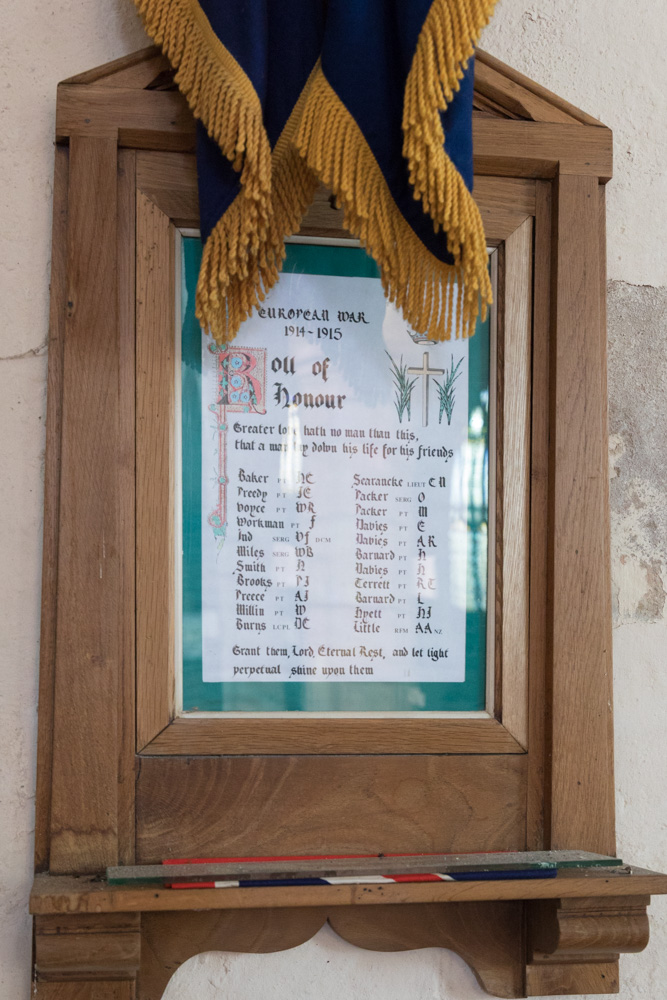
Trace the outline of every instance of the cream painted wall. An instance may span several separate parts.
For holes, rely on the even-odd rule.
[[[663,162],[667,139],[664,94],[667,90],[667,65],[662,50],[667,30],[667,8],[645,0],[501,0],[482,46],[609,124],[615,132],[616,176],[609,187],[610,401],[615,633],[614,637],[619,851],[626,857],[664,870],[667,866],[667,771],[664,754],[667,725],[667,617],[664,610],[667,582],[667,448],[664,431],[667,396],[667,264],[663,238],[667,177]],[[130,0],[5,0],[0,55],[0,203],[2,210],[0,236],[0,456],[0,1000],[20,1000],[29,996],[30,932],[26,902],[31,875],[35,755],[41,513],[53,132],[56,84],[59,80],[146,44]],[[470,1000],[483,995],[465,964],[453,954],[436,950],[382,956],[350,947],[326,929],[298,950],[267,956],[202,955],[179,970],[169,986],[166,1000],[270,1000],[288,995],[296,1000]],[[622,960],[622,1000],[662,998],[667,974],[667,903],[658,899],[653,906],[653,940],[645,954]]]

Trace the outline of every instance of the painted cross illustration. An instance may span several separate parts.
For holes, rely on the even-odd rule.
[[[422,389],[423,412],[422,425],[428,426],[428,392],[430,376],[444,374],[444,369],[429,369],[429,356],[427,351],[423,356],[423,363],[421,369],[416,367],[408,368],[408,374],[417,375],[423,378]]]

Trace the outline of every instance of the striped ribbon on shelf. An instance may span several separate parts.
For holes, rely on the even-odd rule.
[[[557,876],[557,867],[549,869],[527,869],[523,870],[474,872],[409,874],[384,876],[373,875],[315,877],[276,879],[257,879],[193,882],[183,882],[165,883],[166,887],[178,889],[209,888],[254,888],[279,886],[286,887],[295,887],[317,885],[354,885],[400,883],[419,883],[445,881],[475,881],[507,879],[553,878]]]

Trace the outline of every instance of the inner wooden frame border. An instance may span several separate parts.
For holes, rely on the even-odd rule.
[[[251,712],[215,710],[211,709],[187,711],[182,708],[182,686],[183,682],[182,659],[183,651],[182,624],[178,620],[183,597],[182,584],[183,571],[178,565],[182,542],[182,499],[179,495],[178,485],[182,476],[182,463],[179,457],[182,449],[182,385],[178,375],[180,361],[178,345],[182,335],[180,316],[182,305],[178,276],[182,274],[183,239],[200,237],[199,227],[174,227],[175,305],[175,330],[177,345],[175,353],[176,375],[175,423],[177,430],[174,440],[176,454],[175,529],[174,533],[175,555],[175,635],[174,718],[198,719],[219,718],[230,720],[234,718],[275,721],[282,719],[319,719],[354,718],[358,720],[382,717],[386,720],[417,717],[427,719],[447,712],[448,719],[463,718],[493,718],[497,698],[495,670],[485,670],[485,702],[483,708],[416,712],[409,710],[392,711],[354,710],[340,712],[325,710],[270,711],[265,709]],[[332,245],[360,248],[361,243],[339,227],[338,213],[330,204],[326,205],[327,193],[323,187],[316,195],[318,212],[326,214],[328,236],[314,236],[300,232],[286,239],[286,243],[301,245]],[[485,668],[492,657],[494,666],[502,638],[496,635],[495,608],[496,577],[500,576],[495,556],[489,562],[486,573],[489,609],[485,647]],[[496,441],[496,411],[498,384],[496,356],[497,342],[497,327],[495,309],[490,314],[490,331],[491,345],[489,377],[494,383],[494,402],[489,411],[489,441]],[[493,499],[488,508],[489,531],[488,550],[495,553],[497,524],[502,527],[502,515],[496,512],[497,492],[495,485],[496,448],[490,453],[489,486]],[[500,247],[489,247],[489,265],[494,293],[497,285]]]
[[[174,545],[175,463],[175,229],[196,227],[199,223],[194,159],[179,153],[139,152],[136,157],[136,545],[137,752],[153,755],[197,754],[522,753],[528,749],[529,662],[532,290],[534,217],[536,209],[536,181],[526,179],[479,177],[474,194],[482,211],[488,243],[498,248],[498,338],[495,662],[494,717],[482,718],[354,718],[216,718],[175,716],[175,549]],[[301,236],[348,236],[325,191],[321,191],[302,226]]]

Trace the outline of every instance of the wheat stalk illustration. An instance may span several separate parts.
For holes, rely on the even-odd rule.
[[[454,358],[452,356],[449,370],[445,369],[445,377],[442,384],[435,379],[439,398],[439,423],[442,423],[443,412],[447,414],[447,424],[450,425],[455,402],[455,383],[461,373],[459,369],[463,361],[462,356],[454,367]]]
[[[401,423],[405,412],[409,421],[411,417],[411,398],[417,378],[410,379],[407,374],[407,365],[403,364],[403,360],[402,355],[398,365],[388,352],[385,352],[390,359],[395,389],[395,406],[399,420]]]

